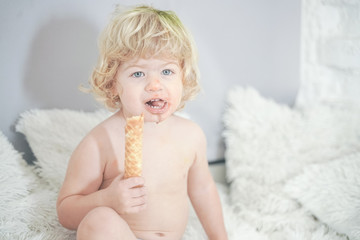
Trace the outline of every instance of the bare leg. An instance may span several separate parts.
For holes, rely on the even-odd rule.
[[[129,240],[136,239],[135,235],[131,230],[126,222],[119,216],[117,212],[110,208],[104,207],[98,207],[89,212],[84,218],[81,222],[78,228],[77,233],[77,240],[101,240],[105,239],[109,240],[114,239],[119,240],[124,239]]]

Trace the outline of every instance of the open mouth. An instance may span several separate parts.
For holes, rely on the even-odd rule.
[[[167,104],[167,101],[157,98],[159,99],[151,99],[151,100],[146,102],[145,104],[149,107],[153,109],[160,109],[158,110],[165,108]]]

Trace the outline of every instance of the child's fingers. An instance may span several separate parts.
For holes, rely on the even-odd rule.
[[[145,182],[144,179],[145,178],[139,177],[132,177],[124,180],[125,183],[128,188],[132,188],[140,186],[143,186]]]
[[[130,189],[130,193],[131,197],[136,198],[146,196],[147,192],[147,188],[144,186],[140,187],[138,187]]]
[[[132,201],[132,207],[136,207],[138,206],[145,205],[146,203],[146,196],[142,196],[142,197],[133,198]]]

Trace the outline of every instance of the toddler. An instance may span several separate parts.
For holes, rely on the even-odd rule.
[[[57,210],[60,223],[68,229],[77,229],[77,238],[86,240],[95,239],[134,239],[153,240],[157,239],[176,240],[181,239],[187,225],[189,205],[190,200],[209,239],[227,240],[227,236],[224,225],[220,200],[215,184],[209,171],[206,155],[206,139],[200,127],[191,121],[173,114],[183,108],[186,101],[194,97],[199,89],[196,50],[191,36],[174,13],[170,11],[161,11],[145,5],[125,11],[116,10],[100,38],[100,55],[98,63],[91,77],[91,90],[97,99],[116,112],[91,130],[79,144],[72,154],[64,181],[58,197]],[[142,177],[124,178],[124,154],[126,118],[144,114]]]

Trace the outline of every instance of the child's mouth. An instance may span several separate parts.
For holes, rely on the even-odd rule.
[[[155,113],[161,113],[165,110],[166,110],[168,104],[165,100],[158,98],[155,99],[151,99],[151,100],[146,102],[145,104],[148,108],[150,112]]]

